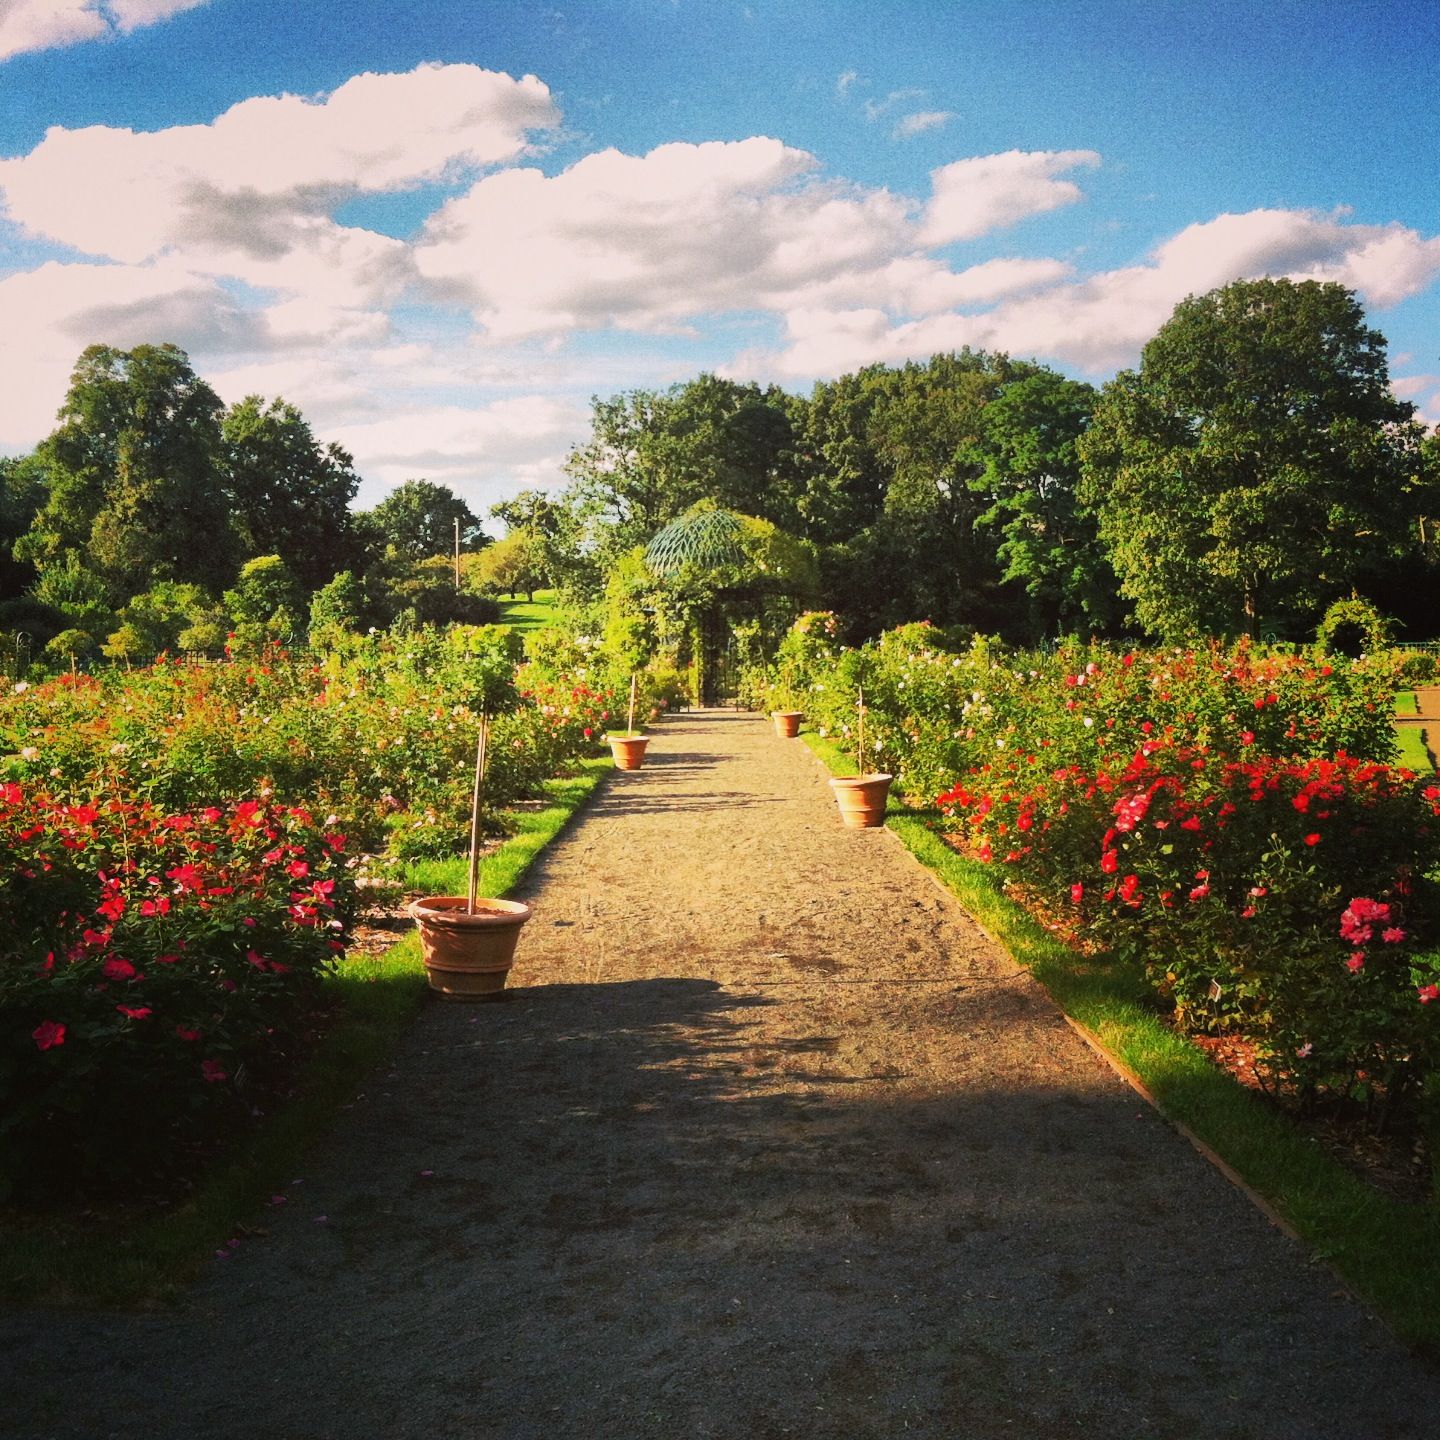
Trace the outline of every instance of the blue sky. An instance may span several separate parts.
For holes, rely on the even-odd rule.
[[[480,506],[528,484],[558,484],[565,449],[584,434],[589,395],[683,379],[704,368],[802,389],[821,377],[969,343],[1034,357],[1098,382],[1128,364],[1181,297],[1247,274],[1335,278],[1357,289],[1389,343],[1396,389],[1440,422],[1440,6],[1433,3],[1078,3],[605,0],[575,6],[446,0],[336,6],[276,0],[0,0],[0,449],[23,451],[50,430],[70,366],[84,344],[174,340],[225,398],[283,394],[356,455],[367,503],[412,474],[445,481]]]

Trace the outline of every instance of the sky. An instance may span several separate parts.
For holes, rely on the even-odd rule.
[[[873,362],[895,363],[969,345],[1036,359],[1098,384],[1130,365],[1179,300],[1246,276],[1334,279],[1356,290],[1390,347],[1392,383],[1430,425],[1440,423],[1440,11],[1438,0],[597,0],[568,5],[524,0],[0,0],[0,454],[25,453],[51,431],[76,357],[89,344],[177,343],[227,404],[253,393],[298,404],[318,436],[353,453],[367,507],[409,477],[446,483],[479,511],[525,487],[562,485],[566,451],[587,434],[590,396],[674,384],[704,371],[798,390]]]

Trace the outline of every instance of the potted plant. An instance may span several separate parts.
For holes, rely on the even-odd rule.
[[[613,759],[617,768],[625,770],[639,770],[642,766],[649,737],[635,729],[635,714],[637,699],[637,675],[632,671],[630,682],[627,727],[624,732],[608,733],[606,738],[611,747]]]
[[[478,897],[480,827],[488,744],[490,705],[513,694],[513,666],[499,653],[483,658],[480,677],[481,713],[472,796],[467,896],[425,897],[412,903],[408,912],[417,923],[430,989],[445,999],[467,1001],[500,999],[513,961],[520,930],[531,916],[531,907],[522,902]]]
[[[883,826],[889,789],[894,777],[887,773],[867,772],[864,733],[865,702],[863,686],[858,686],[857,693],[856,758],[858,775],[831,778],[829,783],[835,794],[842,821],[849,828],[871,828]]]

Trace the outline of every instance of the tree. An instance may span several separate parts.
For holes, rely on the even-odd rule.
[[[1256,632],[1262,622],[1296,631],[1310,628],[1328,603],[1347,590],[1366,567],[1407,547],[1421,473],[1421,428],[1389,388],[1385,339],[1368,325],[1354,294],[1336,283],[1260,280],[1239,282],[1182,303],[1144,350],[1139,372],[1123,372],[1105,388],[1081,447],[1081,501],[1094,509],[1110,558],[1140,625],[1157,634]]]
[[[34,454],[24,457],[0,458],[0,599],[14,598],[23,592],[36,576],[33,567],[12,558],[13,547],[32,525],[36,513],[44,499],[46,478],[44,463]]]
[[[107,582],[113,599],[122,601],[161,580],[192,581],[213,586],[232,575],[237,552],[225,495],[217,480],[221,403],[211,388],[192,371],[185,353],[172,345],[142,345],[128,352],[97,344],[82,352],[59,416],[61,424],[36,453],[45,473],[49,494],[14,552],[42,572],[72,551]]]
[[[508,534],[524,533],[528,543],[527,555],[529,566],[537,576],[537,585],[559,585],[569,580],[584,563],[578,552],[579,535],[571,511],[541,489],[526,489],[509,499],[493,505],[489,513],[505,525]]]
[[[267,405],[261,396],[251,395],[231,407],[221,420],[223,481],[244,558],[278,555],[308,594],[358,557],[356,533],[349,505],[359,487],[351,456],[334,443],[321,446],[297,408],[278,397]]]
[[[459,519],[462,547],[475,549],[488,543],[479,522],[466,503],[445,486],[421,479],[405,481],[362,519],[375,542],[400,557],[415,561],[453,553],[455,520]]]
[[[527,530],[517,530],[488,546],[479,556],[474,567],[474,581],[479,588],[498,594],[514,594],[523,590],[532,601],[534,591],[541,583],[538,549]]]
[[[1002,580],[1022,588],[1030,606],[1029,640],[1036,641],[1057,629],[1109,630],[1118,619],[1117,581],[1100,544],[1095,515],[1076,499],[1080,473],[1078,445],[1097,398],[1094,388],[1042,368],[1007,387],[984,410],[979,448],[984,464],[983,476],[973,484],[989,501],[989,508],[976,519],[977,527],[999,535],[997,557],[1002,567]]]
[[[223,598],[225,608],[234,621],[237,639],[247,646],[259,646],[267,641],[288,639],[298,629],[301,615],[305,613],[303,590],[293,573],[278,555],[267,555],[250,560],[242,567],[235,586],[226,592]]]

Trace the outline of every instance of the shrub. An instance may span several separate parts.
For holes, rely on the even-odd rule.
[[[199,1147],[248,1123],[295,1071],[313,1016],[321,973],[343,957],[352,893],[345,838],[304,811],[263,797],[190,813],[119,801],[76,805],[9,783],[0,791],[0,1145],[0,1189],[47,1195],[75,1183],[126,1188],[187,1169]]]

